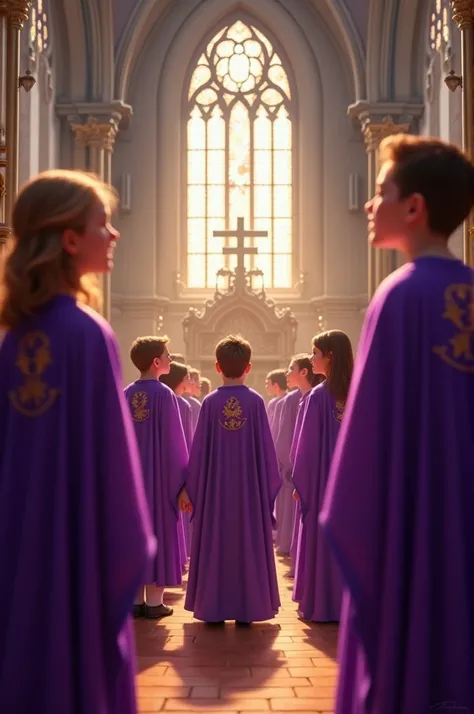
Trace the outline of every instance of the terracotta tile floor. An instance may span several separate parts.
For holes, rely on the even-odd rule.
[[[137,690],[140,712],[202,712],[234,714],[249,712],[297,712],[301,714],[332,714],[337,670],[336,659],[337,625],[308,625],[297,618],[295,604],[291,601],[292,580],[287,577],[290,562],[286,559],[277,558],[282,607],[276,620],[237,630],[232,622],[224,628],[211,628],[195,620],[184,609],[184,589],[169,590],[164,600],[175,607],[175,615],[160,622],[136,621],[139,674],[137,678]]]

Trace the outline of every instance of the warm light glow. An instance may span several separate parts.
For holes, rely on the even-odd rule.
[[[438,52],[444,51],[446,47],[450,44],[450,15],[449,0],[434,0],[434,7],[431,16],[429,36],[431,51]]]
[[[29,41],[30,49],[35,55],[36,51],[40,53],[45,52],[49,49],[49,38],[48,17],[43,0],[33,0],[32,6],[30,10]]]
[[[236,257],[222,255],[222,247],[235,245],[233,239],[213,238],[212,231],[237,228],[237,217],[243,216],[247,227],[268,232],[267,238],[246,239],[247,245],[258,247],[258,255],[245,257],[246,269],[261,269],[264,273],[265,287],[288,288],[292,286],[292,222],[293,202],[292,179],[293,174],[291,100],[288,77],[280,59],[267,37],[255,28],[239,21],[220,31],[207,46],[194,69],[189,86],[189,117],[187,131],[187,181],[188,185],[187,216],[188,287],[197,288],[215,288],[217,271],[222,267],[235,268]]]

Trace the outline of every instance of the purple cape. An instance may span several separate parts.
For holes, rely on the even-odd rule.
[[[322,383],[313,389],[305,403],[295,459],[293,482],[300,498],[301,519],[299,528],[293,599],[299,603],[299,608],[303,619],[317,622],[338,621],[341,609],[342,587],[340,576],[326,542],[319,532],[318,517],[324,498],[332,457],[340,427],[344,405],[338,404],[328,390],[326,383]]]
[[[275,442],[275,446],[282,482],[282,487],[276,500],[275,510],[276,520],[276,538],[275,542],[278,554],[286,555],[290,553],[296,508],[296,503],[293,497],[293,485],[291,480],[292,466],[290,460],[290,453],[301,394],[300,390],[294,390],[284,397],[281,401],[280,417]]]
[[[311,389],[302,395],[299,403],[295,426],[292,443],[290,451],[290,462],[292,466],[294,466],[297,447],[302,424],[307,399],[310,397]],[[293,529],[290,550],[290,554],[292,561],[291,575],[294,575],[297,556],[298,542],[301,520],[301,508],[299,502],[295,502],[295,512]]]
[[[277,402],[273,411],[272,419],[269,423],[274,441],[276,441],[277,436],[280,422],[282,408],[284,400],[288,395],[288,393],[281,398],[279,398]]]
[[[273,436],[275,437],[274,432],[274,421],[276,408],[278,404],[286,395],[285,394],[272,398],[268,403],[266,407],[267,411],[267,414],[271,431]]]
[[[134,686],[134,646],[129,614],[147,565],[156,548],[149,520],[133,428],[122,391],[118,351],[111,328],[99,317],[67,296],[58,296],[35,316],[6,335],[0,351],[0,712],[20,714],[136,714]]]
[[[189,452],[191,448],[194,430],[192,420],[192,412],[190,404],[183,396],[177,395],[178,405],[185,438],[187,446]],[[187,564],[187,560],[190,553],[191,538],[190,517],[188,513],[180,513],[180,520],[182,527],[182,540],[180,537],[180,547],[182,554],[183,565]]]
[[[192,441],[194,429],[193,425],[193,421],[192,410],[190,403],[182,396],[177,395],[177,399],[179,410],[181,420],[186,443],[189,452],[191,448]]]
[[[201,407],[201,403],[198,399],[191,395],[186,394],[183,398],[187,401],[191,409],[192,419],[191,418],[192,424],[192,432],[194,432],[196,428],[199,415]]]
[[[190,457],[189,474],[186,487],[193,506],[193,541],[185,608],[194,612],[196,618],[210,622],[233,620],[248,622],[272,619],[280,606],[272,541],[272,516],[275,499],[281,484],[273,443],[270,432],[263,399],[255,392],[244,386],[223,386],[211,393],[203,402]]]
[[[176,396],[167,386],[154,379],[139,379],[127,387],[125,391],[135,428],[141,460],[145,487],[153,525],[158,544],[157,556],[146,570],[144,584],[155,584],[160,587],[181,585],[182,567],[186,557],[183,551],[184,535],[182,524],[179,519],[177,497],[184,484],[188,455]],[[178,540],[181,533],[181,548]]]
[[[340,568],[346,585],[340,643],[340,674],[337,698],[337,714],[423,714],[432,711],[474,712],[474,311],[472,270],[457,261],[425,256],[401,268],[383,283],[368,310],[357,357],[352,385],[335,455],[320,522]]]

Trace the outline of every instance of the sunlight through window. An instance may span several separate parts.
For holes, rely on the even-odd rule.
[[[265,287],[288,288],[292,286],[293,178],[291,95],[288,77],[280,58],[267,38],[256,28],[239,21],[220,31],[208,45],[198,61],[191,78],[188,96],[189,108],[187,132],[187,285],[192,288],[213,288],[216,284],[216,273],[221,267],[235,268],[235,256],[222,256],[222,249],[233,245],[232,239],[213,238],[213,230],[234,230],[239,216],[244,218],[246,227],[267,232],[269,237],[248,239],[247,245],[258,248],[258,255],[246,256],[246,268],[263,270]]]
[[[450,10],[448,0],[434,0],[434,5],[430,20],[430,46],[433,52],[442,52],[450,43]]]

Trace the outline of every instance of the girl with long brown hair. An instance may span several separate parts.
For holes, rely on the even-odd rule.
[[[299,354],[292,358],[288,372],[290,376],[290,381],[299,389],[300,397],[291,444],[289,456],[289,473],[288,480],[291,491],[293,493],[292,476],[292,470],[294,463],[306,402],[311,393],[312,389],[323,381],[323,375],[315,373],[312,368],[311,356],[308,354]],[[296,561],[299,532],[301,517],[300,504],[291,498],[294,510],[293,524],[290,547],[290,554],[292,562],[290,575],[294,576]]]
[[[39,175],[24,186],[15,203],[12,219],[13,235],[4,271],[0,309],[0,328],[6,332],[0,350],[0,566],[2,577],[0,592],[0,712],[76,713],[135,714],[133,647],[129,615],[146,564],[156,548],[147,513],[134,434],[122,390],[118,349],[113,332],[105,321],[84,304],[92,298],[86,282],[88,273],[106,273],[112,269],[114,245],[119,236],[109,221],[116,201],[114,192],[94,176],[72,171],[51,171]]]
[[[299,603],[299,612],[302,619],[312,621],[338,621],[342,594],[340,580],[326,546],[318,532],[318,516],[323,500],[332,457],[348,394],[353,367],[353,355],[350,340],[343,331],[332,330],[318,335],[313,339],[313,354],[311,359],[313,372],[323,376],[324,381],[312,390],[305,404],[298,441],[295,450],[293,476],[296,500],[300,502],[301,520],[299,527],[293,599]]]

